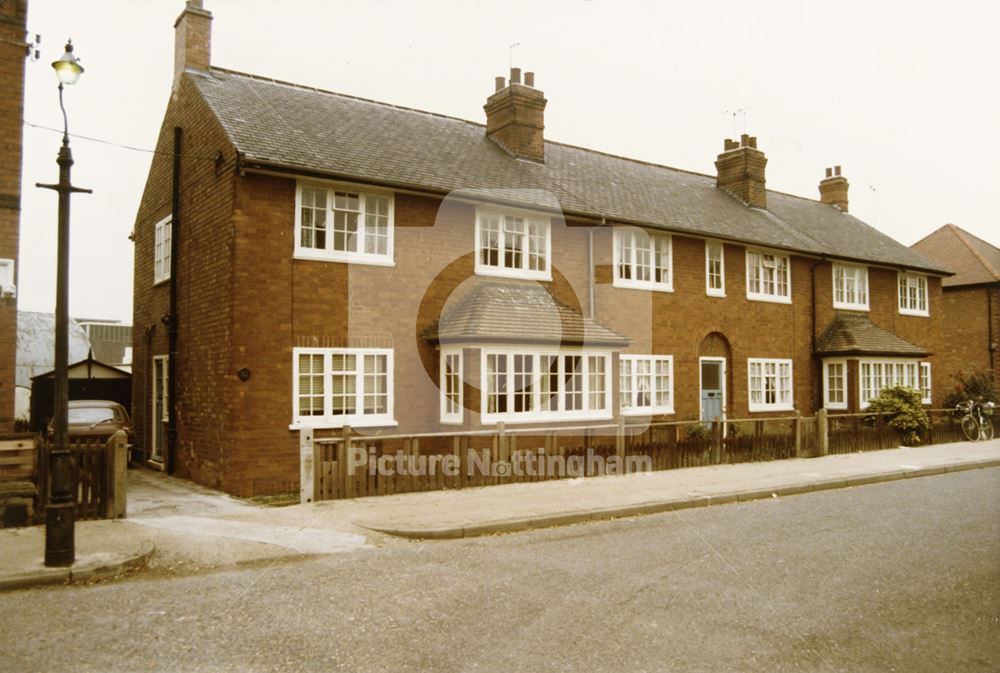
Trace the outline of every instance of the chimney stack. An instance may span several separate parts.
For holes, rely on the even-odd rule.
[[[185,7],[175,22],[175,61],[173,91],[178,88],[182,74],[186,68],[208,70],[210,65],[211,37],[211,28],[212,14],[203,8],[203,0],[187,0]]]
[[[496,77],[496,91],[488,99],[484,107],[487,119],[487,136],[506,150],[517,157],[544,163],[544,110],[547,102],[542,92],[534,88],[534,72],[525,72],[522,85],[520,68],[511,68],[509,81],[505,84],[503,77]]]
[[[767,209],[765,171],[767,160],[763,152],[757,149],[757,139],[744,133],[739,141],[725,139],[723,153],[719,154],[715,164],[717,171],[717,186],[725,190],[751,207]]]
[[[845,177],[841,176],[841,166],[837,165],[832,168],[826,168],[826,177],[819,184],[820,200],[822,203],[831,205],[844,212],[848,212],[848,194],[849,184]]]

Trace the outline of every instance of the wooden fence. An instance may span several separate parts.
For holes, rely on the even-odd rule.
[[[855,413],[829,415],[828,444],[830,454],[841,454],[865,451],[881,450],[900,446],[899,434],[887,424],[887,418],[882,414]]]
[[[656,423],[630,426],[625,423],[545,429],[508,429],[501,423],[496,430],[357,437],[349,426],[337,437],[314,439],[310,430],[302,430],[302,502],[458,488],[671,469],[727,463],[773,460],[813,454],[817,451],[817,418],[793,417],[733,420],[710,426],[697,421]]]
[[[124,433],[117,433],[109,439],[91,438],[72,438],[70,444],[73,481],[75,485],[76,515],[77,520],[115,518],[124,518],[126,505],[126,441]],[[50,493],[50,465],[49,456],[52,446],[47,440],[39,443],[38,468],[38,486],[40,505],[39,510],[43,511]]]

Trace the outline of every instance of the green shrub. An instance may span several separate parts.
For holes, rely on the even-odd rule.
[[[882,413],[887,419],[887,424],[899,433],[901,441],[904,445],[913,446],[921,443],[921,435],[929,429],[930,422],[927,414],[923,407],[920,393],[908,387],[895,386],[882,389],[879,396],[869,402],[867,413]]]
[[[710,425],[703,423],[693,423],[687,426],[685,435],[687,439],[705,439],[709,437],[711,433]]]
[[[988,402],[999,402],[991,371],[984,371],[967,374],[961,371],[954,376],[955,382],[954,388],[946,397],[943,402],[944,408],[952,409],[956,407],[958,403],[972,399],[983,403]]]

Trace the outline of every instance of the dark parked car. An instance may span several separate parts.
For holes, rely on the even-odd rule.
[[[68,434],[71,439],[80,438],[89,438],[106,439],[119,430],[124,430],[128,437],[128,445],[132,444],[133,438],[132,423],[128,413],[120,403],[106,400],[75,400],[68,403]],[[50,421],[48,428],[49,436],[53,436],[53,421]]]

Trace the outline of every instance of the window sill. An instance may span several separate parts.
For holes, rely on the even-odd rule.
[[[833,302],[833,308],[836,310],[843,310],[865,312],[870,312],[870,308],[869,305],[851,304],[845,303]]]
[[[475,274],[481,276],[487,276],[517,279],[531,280],[552,281],[552,276],[550,272],[538,271],[527,271],[502,268],[496,268],[477,264],[475,270]]]
[[[651,281],[647,282],[618,279],[613,279],[613,287],[623,289],[629,289],[672,293],[674,290],[671,284],[656,283]]]
[[[795,410],[794,405],[765,405],[767,406],[749,404],[749,412],[753,413],[762,412],[770,412],[793,411]]]
[[[770,303],[786,304],[791,305],[792,301],[790,297],[786,297],[748,293],[747,292],[747,300]]]
[[[349,424],[352,428],[393,427],[398,426],[398,422],[393,419],[380,418],[346,418],[338,421],[294,422],[289,425],[289,430],[296,431],[304,428],[321,429],[340,429]]]
[[[440,419],[439,422],[441,425],[458,426],[463,425],[463,420],[460,418],[452,418],[448,419]]]
[[[591,413],[579,414],[575,413],[571,415],[564,412],[560,413],[502,415],[492,414],[494,415],[481,414],[481,421],[482,425],[494,424],[502,422],[508,425],[556,422],[567,422],[587,420],[613,420],[611,412],[598,414]]]
[[[293,256],[294,260],[328,262],[376,266],[391,267],[397,266],[395,261],[389,257],[360,255],[361,254],[339,254],[335,255],[326,253],[320,253],[304,250],[296,250]]]
[[[706,296],[720,298],[725,298],[727,294],[723,291],[718,291],[706,290]]]
[[[844,411],[848,409],[847,403],[836,403],[838,404],[825,403],[823,408],[827,410],[838,411]]]
[[[168,275],[167,277],[156,280],[154,280],[153,287],[158,287],[166,284],[170,281],[170,277]]]
[[[929,317],[929,311],[923,311],[907,309],[899,308],[899,314],[904,316],[919,317]]]
[[[653,407],[631,408],[627,408],[621,409],[620,414],[627,417],[648,417],[662,415],[673,415],[676,411],[671,407]]]

